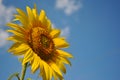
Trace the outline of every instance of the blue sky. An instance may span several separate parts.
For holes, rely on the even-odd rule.
[[[17,57],[7,52],[7,48],[8,49],[12,43],[5,40],[10,34],[6,33],[5,30],[8,29],[5,25],[5,23],[9,22],[13,17],[14,12],[15,14],[15,8],[20,8],[24,10],[27,5],[33,8],[33,4],[36,3],[38,10],[44,9],[45,10],[48,17],[52,22],[54,27],[60,28],[62,31],[62,36],[66,36],[69,43],[70,43],[70,47],[66,50],[74,55],[74,59],[69,59],[72,63],[72,67],[67,66],[66,64],[67,69],[67,73],[65,76],[64,74],[65,80],[120,80],[120,4],[119,6],[120,1],[118,0],[52,0],[54,1],[46,0],[0,0],[0,80],[7,80],[7,79],[12,73],[16,72],[20,72],[21,68],[21,64],[18,62]],[[31,69],[26,70],[28,71],[26,77],[30,77],[34,80],[38,80],[37,75],[38,71],[35,75],[31,75],[30,70]]]

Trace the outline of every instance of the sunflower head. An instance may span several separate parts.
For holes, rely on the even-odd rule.
[[[25,12],[22,10],[18,8],[16,9],[18,13],[18,14],[13,15],[15,16],[15,18],[12,23],[8,23],[7,25],[13,29],[7,31],[13,33],[13,35],[8,38],[8,40],[12,40],[14,43],[10,48],[8,51],[13,53],[15,55],[20,56],[18,55],[23,55],[24,56],[22,64],[24,65],[24,64],[29,62],[31,66],[31,70],[33,74],[38,69],[40,70],[40,74],[38,75],[42,76],[43,80],[51,80],[52,78],[52,77],[56,80],[60,79],[61,80],[63,79],[62,71],[64,73],[66,73],[65,63],[71,65],[70,60],[69,62],[68,58],[72,58],[73,56],[67,52],[62,50],[62,48],[67,48],[69,45],[65,39],[66,38],[60,37],[60,32],[62,32],[58,29],[55,29],[51,27],[51,23],[49,19],[47,17],[44,10],[41,10],[40,14],[39,15],[35,5],[33,9],[27,6],[26,9],[27,12]],[[19,24],[15,23],[17,21],[21,22]]]

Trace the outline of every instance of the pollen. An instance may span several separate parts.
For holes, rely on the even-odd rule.
[[[54,47],[55,49],[54,44],[52,40],[52,39],[46,30],[40,27],[35,27],[31,29],[29,33],[29,34],[28,38],[29,36],[28,41],[30,46],[33,50],[39,57],[45,61],[47,61],[52,58],[53,54],[54,56],[54,49],[55,51]]]

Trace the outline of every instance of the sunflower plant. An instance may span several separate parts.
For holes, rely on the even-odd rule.
[[[62,73],[66,74],[66,69],[65,64],[67,64],[71,65],[71,63],[68,59],[68,58],[72,58],[73,56],[67,52],[62,49],[65,48],[69,47],[69,43],[67,42],[65,38],[60,36],[61,30],[59,29],[53,28],[51,25],[51,21],[48,19],[44,10],[41,10],[39,14],[36,7],[36,5],[33,6],[35,7],[31,9],[28,5],[26,8],[26,12],[18,8],[16,9],[18,13],[14,15],[16,17],[12,20],[14,21],[9,23],[6,25],[10,27],[10,29],[6,31],[10,32],[14,34],[7,39],[13,41],[13,45],[9,48],[8,52],[11,52],[13,55],[18,56],[23,56],[22,65],[22,72],[20,78],[18,73],[11,76],[15,76],[19,79],[17,80],[24,80],[25,75],[27,66],[29,65],[31,68],[31,72],[34,73],[38,70],[40,70],[39,72],[39,76],[41,76],[43,80],[53,80],[51,79],[58,80],[63,80],[64,78]]]

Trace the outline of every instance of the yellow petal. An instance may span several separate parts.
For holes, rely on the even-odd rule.
[[[41,10],[39,17],[39,20],[42,22],[44,22],[46,15],[44,10]]]
[[[28,22],[27,24],[28,21],[28,17],[24,11],[18,8],[16,9],[19,14],[20,15],[13,15],[16,17],[13,21],[21,20],[20,21],[25,27],[27,27]]]
[[[23,43],[14,43],[8,50],[8,52],[10,52],[14,51],[17,47],[21,45]]]
[[[20,26],[16,24],[12,23],[9,23],[6,25],[20,32],[25,32],[24,28],[23,28]]]
[[[15,55],[22,53],[22,52],[27,50],[31,48],[27,45],[23,43],[21,44],[18,46],[16,46],[18,47],[14,49],[13,52]]]
[[[53,29],[50,33],[51,37],[54,38],[58,37],[60,34],[60,30],[58,29]]]
[[[49,73],[48,71],[49,75],[48,80],[51,80],[52,76],[52,71],[51,67],[47,67],[49,68]]]
[[[66,69],[63,63],[61,63],[60,62],[59,67],[62,71],[62,72],[66,73]]]
[[[55,72],[51,73],[53,74],[54,80],[58,80],[58,78]]]
[[[62,76],[62,74],[60,70],[56,64],[55,63],[51,63],[50,66],[55,72],[61,76]]]
[[[49,65],[45,62],[43,60],[43,66],[44,64],[43,68],[44,66],[44,74],[46,78],[44,79],[47,80],[48,80],[49,75],[48,71],[49,73],[49,67],[48,69]]]
[[[62,78],[64,77],[56,73],[57,77],[59,77],[59,80],[65,80]]]
[[[13,52],[14,55],[21,55],[25,53],[25,51],[30,47],[28,47],[24,46],[26,47],[22,46],[25,48],[21,49],[23,48],[20,48],[22,44],[23,43],[17,43],[19,42],[15,43],[8,49],[8,52]]]
[[[31,68],[33,74],[39,67],[40,60],[38,56],[35,54],[33,55],[34,59],[33,57],[32,67]]]
[[[37,14],[35,9],[32,9],[33,14],[36,19],[37,15]]]
[[[43,65],[43,70],[44,68],[42,76],[43,74],[44,76],[43,80],[51,80],[52,76],[52,69],[46,62],[42,61]]]
[[[27,6],[26,9],[28,14],[29,20],[29,21],[33,21],[34,17],[31,9],[29,9],[31,8]]]
[[[59,49],[55,50],[60,54],[60,56],[66,57],[73,58],[73,56],[67,52],[66,52],[62,50],[57,50]]]
[[[14,22],[19,20],[20,19],[14,18],[12,21]]]
[[[15,52],[14,50],[13,55],[17,56],[21,56],[25,54],[27,50],[24,50],[20,52]]]
[[[44,65],[43,66],[43,61],[41,59],[40,63],[39,67],[40,65],[40,75],[38,76],[42,76],[44,71],[43,67]]]
[[[49,32],[51,29],[51,23],[49,19],[48,19],[44,10],[41,10],[39,17],[39,19],[42,23],[48,30]]]
[[[55,72],[53,72],[53,74],[54,80],[65,80],[62,78],[64,77]]]
[[[7,30],[7,32],[10,32],[18,36],[24,36],[23,33],[19,32],[15,30]]]
[[[54,43],[56,48],[65,48],[69,46],[69,44],[64,40],[66,39],[60,38],[54,38],[53,41]]]
[[[18,8],[16,9],[17,11],[20,15],[21,16],[26,20],[27,23],[28,19],[28,18],[25,12],[22,10]]]
[[[24,57],[22,65],[23,65],[28,62],[33,58],[33,52],[30,48],[28,51],[27,49],[26,55],[25,53]]]
[[[40,76],[42,76],[43,80],[48,80],[48,66],[42,59],[40,62],[41,67],[40,68]]]
[[[13,20],[19,20],[22,24],[23,26],[24,24],[24,28],[27,28],[28,22],[28,21],[24,19],[25,18],[19,15],[16,15],[15,13],[14,17],[15,15],[15,19]]]
[[[66,58],[62,57],[59,56],[59,58],[63,63],[68,64],[71,66],[71,62]]]
[[[36,9],[36,4],[34,4],[34,8],[32,10],[33,14],[35,18],[38,18],[37,7]]]
[[[44,24],[47,26],[48,31],[51,31],[51,21],[50,20],[46,18],[47,20],[48,21]]]
[[[48,80],[45,75],[45,73],[43,73],[42,77],[43,79],[41,80]]]
[[[15,42],[25,42],[24,38],[16,35],[12,36],[11,36],[7,38],[7,40],[11,40]]]

